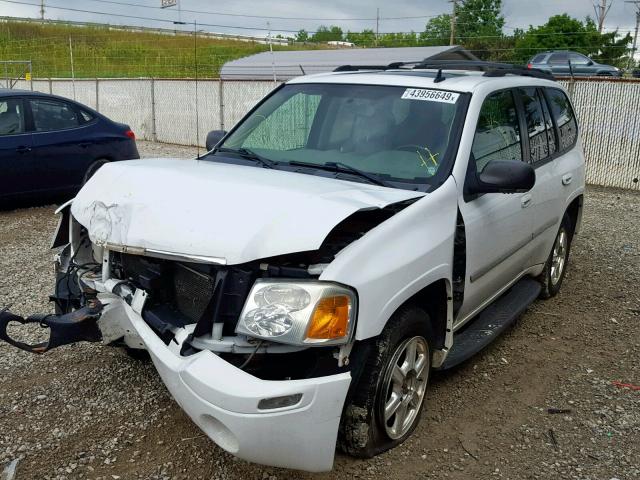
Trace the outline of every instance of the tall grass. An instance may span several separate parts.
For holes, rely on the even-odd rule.
[[[75,77],[80,78],[148,77],[167,78],[195,77],[195,55],[193,34],[183,35],[112,30],[107,27],[77,26],[18,21],[2,21],[0,25],[0,60],[32,60],[34,78],[60,77],[71,77],[71,68],[69,38],[73,53]],[[268,45],[234,40],[205,38],[200,35],[197,40],[198,73],[199,77],[216,77],[222,65],[227,61],[268,50]],[[10,75],[19,76],[18,66],[10,67]],[[298,48],[302,47],[273,46],[275,50]],[[189,31],[189,25],[181,25],[182,29]],[[0,65],[0,77],[4,73]]]

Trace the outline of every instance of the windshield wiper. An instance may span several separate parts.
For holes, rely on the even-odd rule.
[[[377,177],[368,173],[358,169],[350,165],[340,162],[328,162],[324,164],[329,167],[333,167],[337,171],[352,173],[360,177],[368,180],[372,183],[382,186],[391,187],[391,185]]]
[[[234,149],[222,147],[216,150],[219,152],[226,153],[231,153],[236,154],[246,159],[255,161],[261,164],[266,168],[275,168],[276,162],[266,158],[249,149],[245,148]]]
[[[375,176],[344,163],[338,162],[328,162],[323,164],[319,164],[297,161],[292,161],[287,164],[294,166],[299,166],[329,170],[337,172],[348,173],[356,175],[367,180],[371,183],[382,186],[391,187],[393,186]]]

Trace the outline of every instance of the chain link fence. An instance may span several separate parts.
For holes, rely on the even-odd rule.
[[[228,130],[236,123],[261,99],[278,85],[272,81],[228,80],[208,79],[204,80],[110,79],[79,80],[59,79],[45,80],[39,79],[32,82],[19,81],[14,87],[40,91],[72,98],[97,110],[116,121],[130,125],[140,139],[185,145],[204,145],[208,131],[217,129]],[[640,82],[632,81],[587,79],[561,82],[571,94],[580,124],[587,165],[587,183],[629,189],[640,190]]]

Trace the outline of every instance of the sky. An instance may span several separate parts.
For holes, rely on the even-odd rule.
[[[180,13],[176,7],[160,9],[161,0],[45,0],[45,18],[54,19],[157,27],[176,28],[171,22],[179,19],[189,23],[205,24],[201,29],[214,32],[266,36],[268,29],[288,36],[302,28],[312,32],[320,25],[339,25],[344,30],[360,31],[366,28],[375,29],[376,7],[380,8],[380,32],[395,32],[422,31],[429,17],[451,11],[451,4],[446,0],[396,0],[376,3],[369,0],[278,0],[267,2],[263,0],[236,0],[232,2],[216,2],[212,0],[180,0]],[[601,0],[503,0],[503,13],[506,19],[506,34],[518,28],[545,23],[549,16],[561,13],[567,13],[582,20],[588,15],[594,17],[593,2]],[[620,0],[614,0],[605,22],[606,30],[618,28],[624,33],[635,28],[635,6]],[[0,16],[39,17],[40,0],[0,0]],[[54,6],[97,12],[104,12],[108,15],[58,9]],[[251,15],[259,17],[299,17],[299,19],[265,18],[252,18],[241,15]],[[239,16],[189,12],[188,10],[234,14]],[[116,15],[126,15],[145,18],[129,18]],[[149,18],[162,19],[166,22],[153,21]],[[398,19],[396,17],[424,17]],[[136,4],[155,8],[137,7]],[[177,27],[187,29],[193,27]]]

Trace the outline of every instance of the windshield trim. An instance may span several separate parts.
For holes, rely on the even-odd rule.
[[[297,82],[295,83],[282,83],[275,88],[258,102],[230,129],[215,148],[200,158],[213,157],[218,153],[223,154],[220,150],[224,148],[224,144],[253,114],[257,110],[274,95],[287,86],[296,87],[311,85],[351,85],[377,87],[415,88],[427,88],[436,90],[447,91],[459,94],[459,113],[452,123],[452,136],[444,155],[448,164],[439,169],[434,176],[429,178],[422,182],[415,182],[410,179],[388,179],[383,175],[367,172],[379,177],[388,184],[388,188],[426,192],[432,191],[438,188],[451,174],[456,161],[459,147],[471,97],[471,93],[445,89],[439,85],[431,87],[403,84],[383,85],[372,83],[361,83],[357,82],[351,83],[309,82]],[[287,171],[289,162],[275,162],[275,169]],[[347,172],[338,172],[353,177],[355,183],[365,183],[363,179]],[[312,173],[313,169],[309,169],[309,172],[299,172],[316,176],[320,176]],[[263,168],[258,163],[245,166]],[[294,164],[289,167],[294,168]]]

